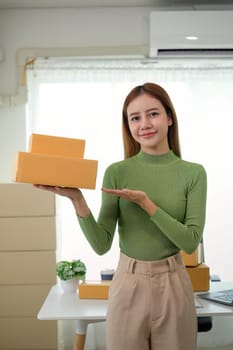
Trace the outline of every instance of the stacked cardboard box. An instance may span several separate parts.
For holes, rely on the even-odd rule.
[[[193,289],[195,292],[208,291],[209,289],[209,283],[210,277],[209,268],[206,264],[202,263],[195,267],[186,267],[188,273],[192,283]]]
[[[55,212],[55,204],[54,195],[49,192],[39,190],[28,184],[16,184],[9,183],[0,185],[0,265],[0,350],[34,349],[53,350],[57,349],[57,325],[56,321],[52,321],[42,322],[37,319],[37,314],[47,295],[52,285],[56,283],[56,259],[55,255],[56,245]]]
[[[200,243],[197,249],[192,254],[188,254],[183,251],[181,251],[181,255],[187,271],[189,275],[193,288],[194,292],[201,291],[208,291],[209,289],[209,284],[210,276],[209,267],[204,263],[203,252],[203,247],[202,243]]]
[[[108,299],[108,294],[111,283],[110,279],[109,281],[105,280],[107,281],[84,281],[86,282],[80,284],[78,290],[79,288],[79,298],[82,299]]]
[[[191,254],[187,254],[186,252],[182,251],[181,250],[181,255],[185,266],[189,267],[193,267],[197,266],[202,263],[203,263],[204,259],[203,254],[203,247],[202,243],[200,243],[195,251]]]
[[[18,152],[16,157],[15,172],[14,170],[13,181],[20,182],[38,184],[57,186],[74,187],[94,189],[96,185],[97,167],[98,162],[95,160],[83,159],[85,145],[85,141],[83,140],[39,134],[31,134],[29,152]]]

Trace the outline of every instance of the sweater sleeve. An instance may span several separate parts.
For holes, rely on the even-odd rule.
[[[165,236],[170,240],[180,249],[189,254],[193,252],[197,247],[202,237],[205,222],[206,206],[207,180],[206,173],[203,167],[199,165],[193,175],[189,180],[187,195],[187,200],[185,217],[183,222],[180,222],[176,219],[170,216],[164,209],[159,207],[151,219]]]
[[[102,199],[100,211],[97,221],[91,212],[87,218],[82,218],[78,216],[78,220],[81,228],[86,238],[95,252],[100,255],[102,255],[109,251],[111,247],[115,232],[118,214],[118,198],[115,196],[107,194],[103,192],[102,195]],[[114,166],[110,166],[105,172],[103,183],[103,187],[114,187],[113,183],[114,181]]]

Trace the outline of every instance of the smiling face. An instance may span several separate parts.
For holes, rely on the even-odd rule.
[[[127,112],[129,129],[133,138],[140,144],[141,148],[145,153],[154,154],[160,154],[167,153],[169,150],[168,140],[167,135],[169,126],[172,125],[172,118],[168,116],[165,109],[160,101],[148,94],[145,93],[140,95],[130,102],[127,109]]]

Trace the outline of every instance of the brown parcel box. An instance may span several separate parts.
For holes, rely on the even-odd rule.
[[[80,299],[108,299],[109,288],[111,284],[111,281],[87,281],[80,284],[79,287],[79,295]],[[192,285],[195,292],[200,291],[209,291],[209,268],[206,264],[201,264],[196,267],[185,267],[188,273],[191,280]]]
[[[0,205],[0,217],[4,218],[21,217],[32,217],[55,216],[55,197],[54,193],[46,191],[42,191],[36,188],[30,184],[14,183],[0,183],[0,197],[2,205]]]
[[[83,158],[84,154],[85,144],[85,140],[53,136],[48,135],[36,134],[32,134],[30,138],[29,147],[29,152],[33,153],[46,154],[63,156],[72,157]]]
[[[16,168],[14,178],[15,182],[20,182],[36,184],[71,187],[76,187],[94,189],[96,185],[97,167],[97,161],[77,158],[73,157],[65,157],[52,155],[36,154],[25,152],[18,152],[16,160]]]
[[[79,298],[82,299],[108,299],[109,288],[111,283],[111,281],[85,281],[79,285]]]
[[[186,267],[186,269],[188,273],[191,280],[192,285],[195,292],[202,291],[208,291],[209,289],[209,283],[210,277],[209,272],[209,268],[208,266],[204,264],[201,264],[195,267]]]
[[[181,252],[182,259],[184,263],[185,266],[196,266],[202,263],[203,263],[203,246],[201,242],[198,246],[198,248],[191,254],[187,254],[186,252],[182,251]]]

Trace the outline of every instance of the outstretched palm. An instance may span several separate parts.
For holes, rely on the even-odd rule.
[[[139,205],[144,201],[147,196],[145,192],[137,190],[131,190],[126,188],[122,189],[116,189],[102,188],[102,191],[107,193],[115,195],[125,199],[129,201],[137,203]]]

